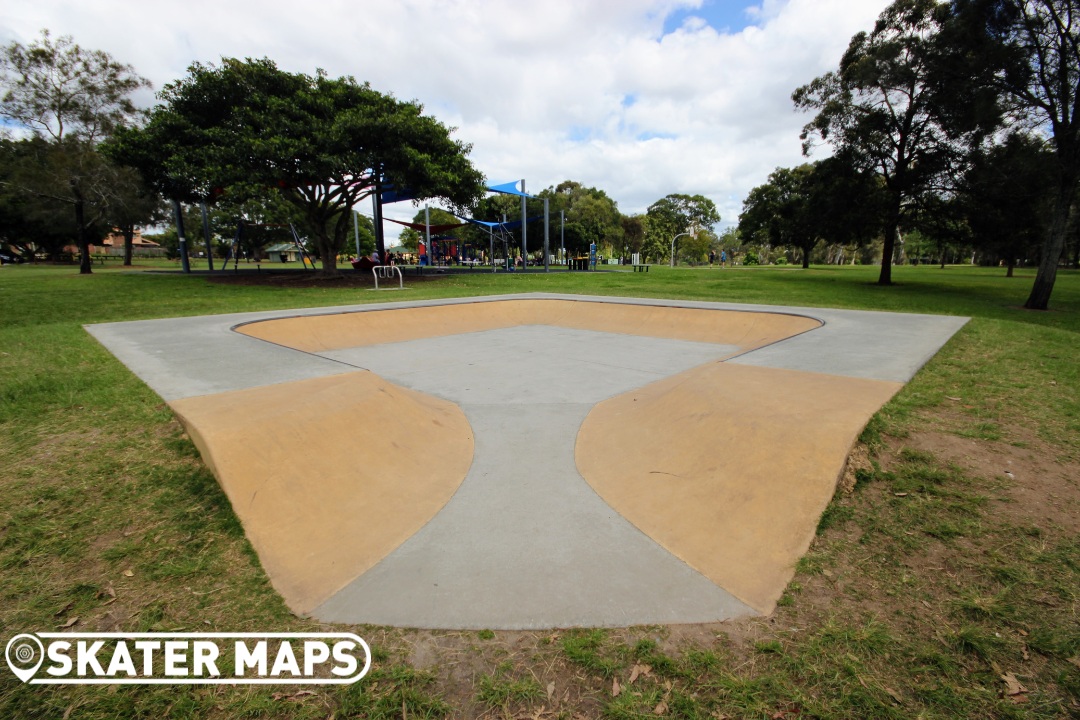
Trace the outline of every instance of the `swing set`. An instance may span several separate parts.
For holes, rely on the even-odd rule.
[[[242,241],[245,227],[278,228],[289,228],[293,244],[303,261],[305,269],[310,268],[314,273],[315,269],[314,260],[306,250],[299,236],[293,223],[280,224],[246,223],[240,220],[228,254],[221,269],[226,270],[231,259],[234,265],[234,273],[238,271],[238,264],[240,253],[240,245]]]

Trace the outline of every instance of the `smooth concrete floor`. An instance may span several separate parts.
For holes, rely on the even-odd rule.
[[[473,435],[453,441],[454,434],[429,443],[428,433],[416,431],[394,449],[437,458],[445,443],[475,442],[473,460],[460,485],[439,512],[371,567],[334,567],[335,576],[353,578],[341,586],[316,593],[319,603],[309,607],[287,588],[301,585],[322,572],[316,562],[285,579],[256,543],[271,580],[291,606],[325,621],[442,628],[539,628],[712,621],[771,611],[828,500],[846,454],[865,421],[966,322],[966,318],[785,307],[531,294],[106,324],[86,328],[164,398],[178,403],[193,399],[212,407],[237,402],[235,391],[370,371],[391,384],[450,401],[461,408]],[[708,448],[716,431],[744,436],[723,438],[724,442],[761,443],[774,422],[806,422],[813,403],[785,417],[785,403],[769,381],[770,369],[788,373],[776,386],[797,395],[802,388],[825,387],[830,395],[845,395],[844,377],[861,383],[850,386],[864,395],[857,411],[839,412],[822,423],[834,440],[827,455],[801,465],[796,457],[775,465],[782,476],[769,486],[774,493],[786,483],[814,488],[783,551],[769,559],[766,587],[737,597],[706,561],[687,561],[710,543],[746,577],[762,561],[721,552],[734,529],[711,524],[722,513],[686,513],[697,524],[695,553],[684,553],[641,517],[652,506],[677,525],[684,520],[673,508],[663,508],[665,493],[655,487],[626,500],[638,515],[634,525],[593,489],[602,486],[608,494],[632,487],[618,478],[586,479],[579,470],[584,454],[649,448],[638,464],[662,459],[685,438],[689,447]],[[782,313],[814,320],[795,335],[743,348],[737,342],[693,342],[539,323],[307,353],[235,332],[247,322],[404,308],[439,308],[511,301],[586,303],[601,319],[607,308],[623,317],[634,308]],[[679,379],[701,377],[702,368],[760,367],[737,402],[776,393],[760,406],[777,408],[741,422],[739,404],[722,407],[720,394],[702,395]],[[755,494],[740,478],[768,476],[775,458],[753,455],[754,472],[741,473],[737,465],[719,469],[724,487],[714,492],[708,482],[693,500],[706,509],[732,492]],[[363,529],[326,507],[316,520],[322,535],[363,543]],[[581,447],[579,432],[599,406],[613,408],[590,437],[606,438],[610,448]],[[379,437],[354,439],[368,471],[380,467]],[[318,482],[299,465],[278,481],[303,495],[305,483]],[[612,403],[654,402],[658,417],[619,411]],[[233,463],[243,474],[283,473],[282,467],[263,467],[255,453],[250,462]],[[658,436],[676,426],[680,436],[659,447],[633,441]],[[321,429],[326,438],[348,437],[348,429],[330,424]],[[233,501],[250,537],[257,521]],[[310,438],[320,436],[320,412],[310,412]],[[760,524],[789,522],[785,517],[760,517]],[[310,556],[333,557],[333,546]],[[415,480],[403,475],[396,480],[406,486]],[[218,474],[224,487],[236,481]]]
[[[396,383],[455,402],[463,409],[475,435],[475,461],[457,494],[431,522],[380,563],[312,612],[322,620],[349,622],[362,615],[368,623],[438,627],[507,628],[616,625],[700,621],[751,614],[755,611],[698,573],[629,523],[596,495],[574,467],[575,440],[583,420],[597,402],[738,351],[736,346],[678,341],[533,325],[328,352],[320,354],[371,371]]]

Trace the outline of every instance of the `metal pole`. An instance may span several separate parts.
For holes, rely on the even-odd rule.
[[[568,259],[566,255],[565,246],[565,210],[560,210],[560,244],[562,257],[562,261],[566,264],[568,270],[570,269]]]
[[[544,270],[546,274],[549,270],[549,200],[546,196],[544,199]]]
[[[354,233],[356,249],[356,256],[358,260],[360,257],[360,243],[359,236],[358,223],[359,213],[350,209],[353,214],[354,228]]]
[[[526,238],[527,230],[525,184],[525,179],[521,179],[521,184],[522,200],[521,198],[522,214],[522,271],[526,271],[527,261],[527,243]]]
[[[187,249],[187,242],[185,237],[182,210],[179,200],[173,200],[175,218],[178,235],[179,247],[179,253],[181,261],[182,271],[185,273],[191,273]]]
[[[208,262],[210,272],[213,272],[214,266],[212,256],[212,247],[209,224],[208,217],[208,212],[206,202],[200,203],[203,229]]]
[[[432,262],[434,255],[431,244],[430,227],[430,221],[429,206],[425,206],[425,234],[426,248],[428,267],[432,266]]]
[[[675,241],[680,237],[685,236],[689,236],[691,233],[679,233],[672,239],[671,246],[671,250],[670,267],[674,268],[675,264]]]
[[[382,193],[380,178],[376,170],[375,192],[373,193],[374,226],[376,245],[376,250],[381,259],[385,254],[385,238],[383,224],[382,201],[381,197]]]

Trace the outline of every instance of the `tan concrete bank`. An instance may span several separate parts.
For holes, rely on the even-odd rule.
[[[464,479],[473,458],[473,437],[462,411],[451,403],[389,383],[373,373],[359,372],[173,401],[171,405],[224,489],[275,588],[295,612],[307,613],[361,573],[369,569],[429,521],[445,505]],[[420,432],[444,449],[437,455],[413,451]],[[379,445],[358,444],[358,438],[377,438]]]
[[[541,628],[713,621],[771,611],[809,543],[853,441],[868,419],[966,322],[965,318],[811,308],[777,308],[701,302],[532,294],[87,325],[87,330],[171,404],[226,492],[273,584],[293,610],[327,621],[441,628]]]
[[[388,311],[306,316],[256,322],[238,327],[238,332],[277,344],[311,353],[526,325],[548,325],[577,329],[733,345],[743,352],[764,346],[820,326],[822,322],[808,317],[777,313],[746,312],[560,300],[507,300],[458,305],[402,308]]]
[[[227,494],[271,580],[293,611],[308,612],[388,555],[438,513],[463,481],[473,458],[472,430],[460,409],[451,403],[401,387],[367,371],[177,400],[171,404]],[[236,327],[240,333],[297,350],[313,353],[525,325],[543,325],[729,345],[743,352],[819,327],[820,322],[803,316],[553,300],[510,300],[462,305],[419,307],[266,320]],[[728,533],[708,513],[679,518],[682,507],[656,507],[655,520],[649,520],[612,487],[618,484],[618,474],[593,471],[604,466],[607,453],[590,456],[591,441],[578,442],[577,461],[600,494],[640,529],[695,568],[708,565],[694,560]],[[659,437],[677,415],[682,396],[676,395],[633,420],[639,437]],[[606,415],[591,424],[589,437],[599,438],[598,452],[621,433],[619,418]],[[678,424],[690,446],[707,445],[714,428],[707,424]],[[668,544],[665,523],[692,528],[697,542]],[[781,569],[770,569],[765,594],[776,594]],[[669,446],[648,444],[652,459],[668,459]],[[698,502],[725,501],[722,491],[715,499],[703,492]],[[790,566],[787,547],[773,554]],[[707,477],[716,467],[710,463],[698,472]],[[687,462],[707,459],[700,455],[682,457]],[[750,567],[734,574],[753,575],[758,571]],[[645,499],[645,493],[631,491],[630,498]],[[373,448],[362,439],[381,438]],[[716,583],[724,575],[704,573]],[[425,452],[422,447],[439,447],[439,453]],[[757,391],[774,392],[765,382]],[[819,501],[810,515],[821,512]]]
[[[580,473],[608,504],[661,545],[751,607],[770,614],[793,573],[795,562],[806,552],[855,439],[870,417],[903,386],[897,383],[719,363],[710,363],[598,404],[583,423],[575,450]]]

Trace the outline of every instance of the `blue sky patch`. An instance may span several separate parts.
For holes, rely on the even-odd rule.
[[[664,35],[669,34],[680,28],[688,17],[699,17],[719,33],[736,33],[748,26],[753,24],[753,18],[746,12],[747,8],[758,6],[760,4],[743,0],[704,0],[702,6],[696,9],[684,8],[675,11],[666,17],[663,31]]]
[[[577,125],[567,128],[567,138],[573,142],[583,142],[589,140],[593,135],[593,128],[586,126],[580,126]]]

